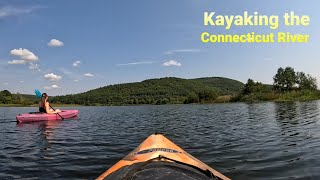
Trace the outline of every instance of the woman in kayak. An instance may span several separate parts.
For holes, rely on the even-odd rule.
[[[39,103],[39,111],[42,112],[49,114],[53,114],[61,112],[59,109],[53,110],[54,109],[50,108],[50,105],[48,101],[47,102],[48,98],[48,95],[45,93],[43,93],[41,99],[41,101]]]

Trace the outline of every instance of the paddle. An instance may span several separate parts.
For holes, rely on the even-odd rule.
[[[35,93],[38,98],[42,98],[42,93],[37,89],[35,89]],[[64,119],[58,112],[57,114],[62,118],[60,119],[64,120]],[[50,108],[52,108],[55,112],[55,110],[49,103]]]

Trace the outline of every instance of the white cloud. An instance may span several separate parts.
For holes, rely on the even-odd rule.
[[[16,16],[24,14],[28,14],[39,8],[41,8],[41,6],[24,7],[20,7],[4,6],[6,7],[1,7],[0,10],[0,18],[3,18],[12,16]]]
[[[48,46],[53,47],[57,47],[62,46],[65,44],[61,41],[56,39],[51,39],[49,43],[48,41]]]
[[[176,66],[180,67],[182,64],[179,62],[175,60],[170,60],[168,61],[163,63],[162,65],[165,66]]]
[[[122,66],[135,65],[148,64],[152,64],[156,62],[154,61],[140,61],[138,62],[134,62],[122,64],[117,64],[117,66]]]
[[[25,60],[11,60],[13,61],[8,61],[8,64],[16,64],[14,65],[21,64],[25,64]]]
[[[164,53],[167,54],[172,54],[176,53],[189,52],[200,52],[200,49],[181,49],[179,50],[171,50]]]
[[[24,81],[19,81],[20,83],[24,83]]]
[[[21,60],[30,61],[37,61],[39,58],[32,52],[27,49],[21,48],[17,49],[14,49],[10,51],[10,53],[11,55],[20,57]]]
[[[79,80],[74,80],[74,82],[79,82]]]
[[[79,67],[81,62],[80,61],[76,61],[74,62],[73,63],[74,68],[75,67]]]
[[[94,75],[90,73],[86,73],[82,75],[85,75],[83,76],[89,77],[93,77]]]
[[[29,69],[32,70],[39,70],[38,64],[29,63]]]
[[[48,89],[46,90],[61,88],[57,85],[52,85],[50,86],[45,86],[44,89]]]
[[[10,84],[6,82],[2,84],[7,85]]]
[[[50,87],[55,88],[59,88],[59,86],[57,85],[53,85]]]
[[[50,81],[58,81],[63,77],[53,74],[54,73],[50,73],[45,75],[44,74],[44,78],[48,79]]]

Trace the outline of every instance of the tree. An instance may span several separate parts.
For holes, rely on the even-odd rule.
[[[246,84],[245,85],[243,92],[244,95],[247,95],[253,92],[253,88],[255,84],[255,82],[251,79],[249,78]]]
[[[311,76],[310,74],[306,74],[303,72],[297,72],[296,77],[297,75],[297,80],[296,82],[299,88],[299,89],[303,90],[304,89],[313,90],[317,90],[317,82],[316,78]]]
[[[273,79],[274,79],[274,86],[277,90],[284,91],[288,91],[292,90],[295,84],[296,84],[297,78],[296,74],[293,68],[291,67],[287,67],[284,69],[281,67],[280,67],[277,72]]]
[[[264,85],[260,82],[256,82],[253,80],[249,78],[246,84],[245,85],[243,92],[243,95],[246,95],[257,92],[263,92],[267,90],[267,89],[266,85]]]
[[[185,104],[192,103],[198,103],[199,101],[199,97],[196,93],[192,92],[187,96],[187,98],[184,102]]]
[[[12,96],[12,95],[8,90],[4,90],[0,92],[3,96]]]
[[[199,101],[202,102],[208,102],[212,101],[218,96],[216,92],[216,91],[209,89],[206,88],[201,90],[198,93]]]
[[[0,103],[7,104],[13,103],[12,102],[12,94],[7,90],[3,90],[5,91],[1,91],[0,94]]]

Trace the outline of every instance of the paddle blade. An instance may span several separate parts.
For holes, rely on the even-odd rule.
[[[42,93],[37,89],[35,89],[35,93],[38,98],[41,98],[42,97]]]

